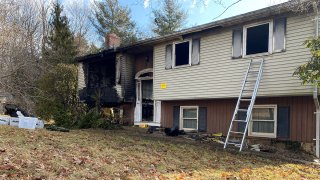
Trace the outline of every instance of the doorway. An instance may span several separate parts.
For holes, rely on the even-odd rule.
[[[135,77],[136,81],[136,103],[134,119],[135,124],[144,123],[150,123],[154,122],[154,109],[153,88],[153,70],[152,68],[148,68],[138,72]]]

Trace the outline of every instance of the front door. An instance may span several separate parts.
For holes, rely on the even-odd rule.
[[[153,120],[154,109],[153,92],[153,81],[152,79],[150,80],[142,80],[141,83],[141,95],[142,101],[141,99],[142,107],[142,121],[148,122],[152,122]]]
[[[153,91],[153,80],[151,79],[147,79],[149,80],[137,80],[136,85],[136,98],[135,117],[135,122],[153,122],[154,114],[154,110]]]

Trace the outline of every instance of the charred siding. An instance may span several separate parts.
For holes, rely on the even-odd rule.
[[[133,57],[129,55],[120,54],[116,56],[119,58],[121,63],[121,78],[120,82],[121,88],[122,90],[121,95],[124,99],[125,102],[130,102],[134,101],[135,93],[135,82],[134,78],[135,74],[135,64],[134,59]]]

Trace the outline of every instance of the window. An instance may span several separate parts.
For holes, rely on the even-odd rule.
[[[272,41],[272,24],[270,21],[269,23],[259,24],[261,25],[249,26],[245,26],[244,29],[244,55],[250,55],[257,54],[266,53],[270,52],[270,47],[272,44],[271,39]]]
[[[272,138],[276,138],[277,120],[277,106],[275,105],[257,105],[253,107],[252,116],[249,127],[249,136],[267,137]]]
[[[171,69],[177,67],[183,67],[188,66],[199,65],[200,63],[200,38],[192,38],[194,39],[187,40],[180,42],[174,42],[171,44],[167,44],[165,48],[165,68],[166,70]]]
[[[179,66],[188,65],[190,64],[191,52],[191,45],[190,47],[191,42],[189,41],[184,41],[186,42],[176,43],[174,46],[174,66]]]
[[[196,106],[181,106],[180,109],[180,129],[187,130],[197,130],[198,128],[198,107]]]

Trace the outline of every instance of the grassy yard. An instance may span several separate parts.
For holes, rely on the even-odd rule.
[[[7,126],[0,126],[0,178],[6,179],[10,178],[15,179],[110,179],[118,178],[123,179],[225,179],[229,178],[252,179],[318,179],[320,176],[320,166],[297,164],[283,161],[275,159],[265,158],[253,155],[247,155],[227,152],[222,150],[218,150],[208,143],[201,143],[180,138],[174,138],[161,136],[154,134],[145,134],[145,130],[137,128],[127,128],[124,130],[110,131],[96,130],[75,130],[68,133],[54,132],[43,130],[30,131]]]

